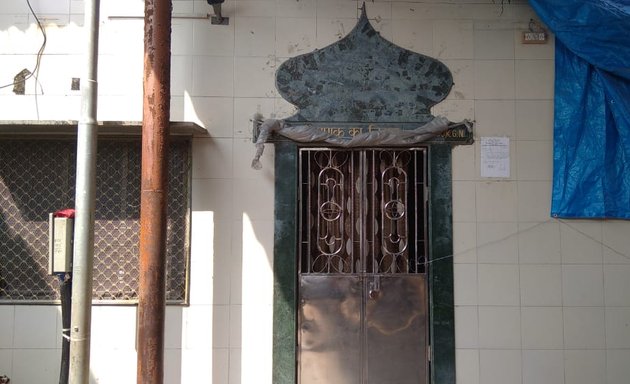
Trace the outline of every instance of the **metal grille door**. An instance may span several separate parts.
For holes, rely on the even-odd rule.
[[[426,221],[426,151],[422,149],[388,150],[380,149],[360,150],[302,149],[300,155],[301,184],[300,193],[300,295],[298,323],[299,363],[299,384],[422,384],[427,382],[428,372],[427,356]]]

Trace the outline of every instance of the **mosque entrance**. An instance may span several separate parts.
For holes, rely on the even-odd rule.
[[[427,168],[427,148],[406,149],[358,149],[302,148],[299,153],[299,202],[298,335],[298,383],[303,384],[423,384],[428,382],[429,371],[428,356],[427,234],[428,187]]]

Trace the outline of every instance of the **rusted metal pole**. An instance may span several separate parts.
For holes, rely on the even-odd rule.
[[[137,370],[137,384],[163,384],[164,362],[165,284],[166,258],[166,222],[168,135],[170,116],[170,90],[171,0],[145,0],[144,77],[143,121],[142,134],[142,157],[140,235],[140,269],[138,315]]]

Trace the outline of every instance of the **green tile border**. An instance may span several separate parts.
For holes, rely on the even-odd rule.
[[[275,149],[275,219],[274,242],[273,369],[273,384],[295,384],[297,379],[296,370],[296,298],[297,264],[297,219],[298,149],[296,144],[291,142],[278,142]],[[435,261],[429,268],[430,332],[432,343],[432,361],[431,384],[455,384],[455,352],[454,323],[452,245],[452,208],[451,147],[447,145],[431,145],[429,151],[429,170],[430,186],[429,223],[430,253]]]
[[[431,384],[455,384],[455,342],[454,319],[453,272],[452,207],[451,145],[434,145],[430,147],[429,156],[430,197],[429,202],[429,231],[431,263],[429,269],[430,333],[432,347]]]

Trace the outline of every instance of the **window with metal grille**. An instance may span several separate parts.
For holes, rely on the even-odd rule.
[[[427,253],[426,212],[426,150],[422,148],[400,150],[388,149],[337,150],[333,149],[302,149],[300,158],[301,176],[301,273],[392,273],[424,273]]]
[[[76,142],[68,140],[53,140],[14,139],[0,141],[0,302],[55,302],[59,300],[58,279],[47,275],[48,255],[48,214],[64,208],[74,208],[76,163]],[[93,299],[103,303],[129,302],[137,299],[139,270],[138,265],[141,153],[140,139],[99,139],[97,156]],[[167,302],[182,303],[187,300],[187,283],[189,259],[190,141],[182,139],[174,139],[170,142],[167,226]]]

